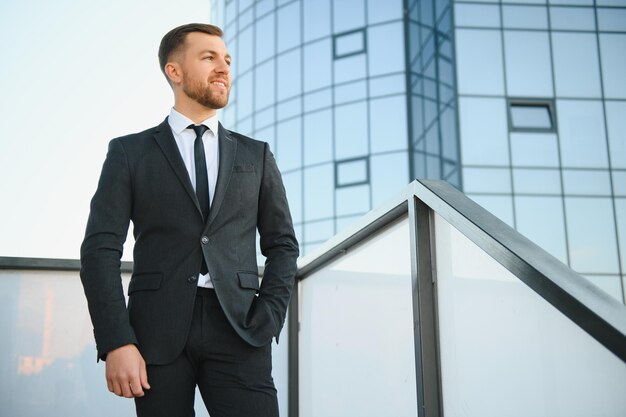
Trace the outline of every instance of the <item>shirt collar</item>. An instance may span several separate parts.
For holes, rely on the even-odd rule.
[[[176,135],[180,135],[190,124],[195,124],[194,122],[184,115],[176,110],[172,107],[170,114],[168,118],[168,122],[172,130]],[[218,128],[219,120],[216,111],[215,115],[205,120],[199,124],[203,124],[209,128],[216,138],[218,134]]]

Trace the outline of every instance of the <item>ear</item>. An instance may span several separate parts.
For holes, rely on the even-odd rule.
[[[182,82],[182,76],[183,76],[181,67],[179,63],[174,61],[168,62],[165,66],[165,72],[167,76],[172,84],[177,84]]]

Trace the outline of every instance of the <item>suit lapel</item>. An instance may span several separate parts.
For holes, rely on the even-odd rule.
[[[218,130],[219,150],[219,162],[218,175],[215,192],[209,213],[209,217],[205,226],[205,230],[215,218],[218,213],[225,196],[232,173],[236,154],[237,142],[226,129],[225,130],[220,122]]]
[[[168,123],[167,117],[157,128],[154,135],[156,141],[166,157],[169,163],[197,208],[199,214],[202,216],[202,212],[200,207],[188,173]]]

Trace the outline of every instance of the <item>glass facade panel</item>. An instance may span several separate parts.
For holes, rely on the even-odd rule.
[[[445,415],[477,417],[481,416],[536,417],[602,415],[619,416],[626,407],[626,398],[621,394],[626,383],[626,370],[622,361],[531,289],[467,238],[454,229],[439,216],[435,216],[438,321],[441,368],[441,382]]]
[[[626,9],[618,9],[598,8],[597,11],[598,26],[600,31],[605,31],[626,32]]]
[[[335,86],[334,90],[335,100],[335,105],[345,104],[345,103],[354,101],[363,100],[367,98],[367,85],[365,80],[363,80]]]
[[[277,120],[280,121],[297,116],[301,113],[301,97],[296,97],[292,99],[282,102],[277,105]]]
[[[237,119],[240,120],[245,118],[251,115],[253,111],[253,102],[252,98],[253,86],[253,72],[249,72],[244,75],[240,76],[237,82]]]
[[[563,167],[605,168],[608,164],[603,109],[601,101],[588,101],[558,100],[557,107],[561,155]]]
[[[332,1],[333,9],[333,32],[338,33],[343,32],[358,28],[365,26],[365,0],[342,0],[340,1]],[[327,15],[324,19],[328,19]]]
[[[334,215],[334,191],[335,187],[334,168],[334,164],[329,163],[304,169],[304,190],[314,190],[314,192],[308,192],[304,193],[305,208],[305,221],[327,218],[332,218]],[[305,237],[310,240],[309,236]]]
[[[511,129],[546,129],[548,130],[553,128],[553,123],[549,105],[534,105],[511,103],[510,107],[511,125]]]
[[[351,248],[348,253],[300,282],[301,331],[299,335],[299,380],[300,386],[299,413],[300,417],[341,416],[383,416],[406,417],[417,415],[417,407],[413,334],[408,220],[394,225],[358,247]],[[376,394],[364,401],[364,393],[369,391],[373,380],[384,381],[376,390]],[[376,308],[371,307],[375,299]]]
[[[508,95],[522,97],[553,97],[552,70],[550,52],[550,42],[547,32],[513,31],[504,31],[507,90]]]
[[[516,226],[518,231],[542,248],[565,264],[567,264],[567,254],[565,230],[565,224],[563,214],[563,205],[561,197],[548,197],[518,196],[514,198],[516,213]]]
[[[607,101],[605,104],[611,161],[612,168],[626,168],[626,116],[626,101]]]
[[[265,17],[257,20],[256,26],[255,47],[255,59],[256,63],[260,63],[271,57],[275,54],[275,13],[270,13]]]
[[[569,5],[590,6],[594,4],[594,0],[549,0],[550,5],[551,4],[564,5]]]
[[[304,108],[305,112],[308,112],[325,108],[330,107],[332,102],[332,91],[329,89],[325,89],[317,92],[306,94],[304,101]]]
[[[337,161],[335,166],[336,168],[336,186],[339,187],[355,185],[369,182],[369,164],[367,158],[360,158],[351,160]]]
[[[463,171],[464,187],[464,191],[468,193],[511,193],[511,173],[509,168],[464,168]]]
[[[365,41],[365,30],[359,30],[334,36],[334,56],[336,60],[342,57],[365,52],[366,48]]]
[[[302,89],[301,52],[300,48],[279,56],[277,65],[278,77],[278,94],[277,98],[279,101],[301,94]]]
[[[600,45],[604,93],[606,98],[617,98],[626,99],[626,72],[626,34],[600,34]]]
[[[484,30],[456,29],[456,51],[457,73],[460,94],[487,94],[504,95],[504,84],[502,54],[502,45],[500,32]]]
[[[514,188],[516,194],[553,194],[560,195],[562,192],[560,174],[558,170],[552,169],[529,169],[517,168],[513,170]]]
[[[564,193],[567,195],[605,196],[611,196],[611,182],[608,170],[599,171],[593,170],[571,170],[567,169],[563,171],[563,183]]]
[[[332,113],[329,109],[304,115],[304,159],[305,165],[308,165],[331,161],[333,157]]]
[[[331,31],[330,23],[332,19],[329,19],[330,13],[330,0],[302,0],[303,6],[303,13],[307,18],[303,19],[304,42],[306,42],[328,36],[330,35]]]
[[[317,242],[326,241],[334,235],[334,220],[324,220],[322,221],[318,221],[306,222],[304,232],[306,242]]]
[[[300,117],[277,124],[277,141],[276,154],[277,162],[281,170],[288,171],[302,167],[301,121]]]
[[[385,21],[403,19],[403,0],[387,0],[383,2],[379,0],[367,0],[367,14],[368,24],[380,23]]]
[[[615,225],[612,201],[608,198],[598,198],[566,197],[565,200],[567,229],[569,241],[570,261],[571,268],[582,274],[591,272],[614,274],[619,272],[617,247],[615,237]]]
[[[360,102],[352,104],[335,107],[335,159],[347,159],[367,155],[369,151],[368,140],[367,111],[367,106],[365,102]]]
[[[303,204],[302,181],[302,171],[293,171],[291,172],[284,172],[282,175],[283,182],[285,189],[293,222],[299,224],[303,222]],[[301,236],[301,226],[300,229],[297,233]],[[300,241],[299,236],[297,236],[299,241]]]
[[[626,197],[626,171],[612,171],[613,190],[614,196]]]
[[[623,302],[622,282],[619,275],[584,275],[589,281],[617,300]]]
[[[366,78],[366,59],[365,54],[360,54],[340,59],[334,61],[334,67],[335,71],[334,76],[334,80],[335,84],[357,80]]]
[[[560,165],[559,160],[559,153],[557,137],[555,134],[527,133],[511,133],[512,164],[516,166],[524,166],[557,167]]]
[[[500,5],[471,4],[457,3],[454,5],[455,19],[455,23],[457,27],[491,27],[496,28],[500,27]]]
[[[550,17],[551,29],[556,30],[568,30],[591,31],[595,30],[595,14],[593,8],[567,7],[550,7]]]
[[[400,93],[404,93],[406,88],[406,76],[402,73],[397,75],[383,76],[369,79],[369,91],[370,97],[374,97]]]
[[[401,22],[381,25],[368,28],[368,55],[369,75],[374,76],[402,71],[405,70],[405,62],[404,58],[405,52],[403,38],[403,26]],[[390,38],[398,41],[390,42]]]
[[[253,64],[253,27],[248,27],[239,34],[238,39],[237,62],[237,69],[240,76],[251,69]]]
[[[504,28],[511,29],[548,29],[547,9],[543,6],[528,6],[502,5],[503,24]]]
[[[564,97],[601,97],[598,61],[598,54],[595,34],[552,32],[552,41],[556,88],[556,95]],[[572,45],[577,45],[573,49]]]
[[[332,56],[331,44],[330,39],[326,39],[304,46],[304,91],[309,91],[327,87],[331,84]]]
[[[375,153],[391,151],[406,150],[408,145],[408,139],[406,109],[406,99],[403,95],[393,97],[370,100],[370,122],[371,152]]]
[[[373,209],[386,201],[393,196],[409,183],[409,179],[408,156],[406,152],[380,155],[372,155],[370,158],[370,170],[371,174],[370,179],[373,204]]]
[[[462,158],[464,165],[509,165],[508,129],[506,123],[506,104],[504,99],[486,98],[462,98],[458,99],[460,104],[460,126]]]
[[[279,9],[277,13],[278,25],[277,23],[278,33],[278,53],[280,53],[291,48],[298,46],[301,42],[300,8],[300,2],[296,1]]]
[[[257,110],[265,108],[272,105],[275,101],[275,60],[271,60],[263,64],[256,66],[255,73],[255,107]]]
[[[358,186],[345,187],[336,189],[337,208],[335,213],[339,216],[357,214],[363,214],[370,210],[370,185],[356,185]]]
[[[619,241],[620,255],[620,261],[623,268],[626,263],[626,198],[615,198],[614,202],[615,206],[616,218],[616,228],[618,236]],[[623,281],[623,285],[626,285],[626,281]],[[626,290],[625,293],[626,296]]]

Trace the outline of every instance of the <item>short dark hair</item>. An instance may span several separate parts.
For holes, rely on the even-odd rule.
[[[165,67],[171,55],[182,47],[184,44],[187,34],[194,32],[199,32],[220,37],[223,37],[223,32],[221,28],[210,24],[196,23],[192,23],[176,27],[168,32],[162,39],[159,47],[158,56],[161,70],[169,83],[169,79],[165,71]]]

